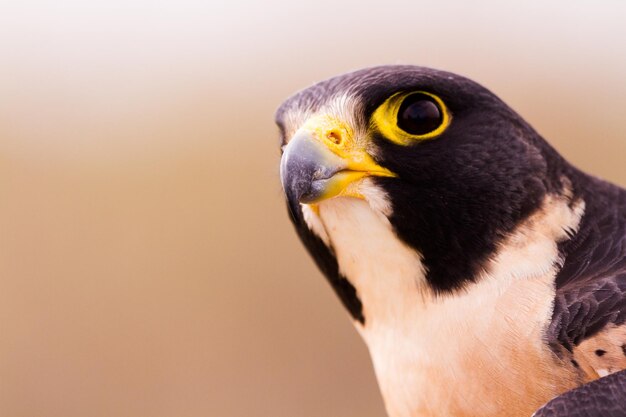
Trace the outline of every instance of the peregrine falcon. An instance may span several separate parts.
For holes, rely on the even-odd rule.
[[[370,353],[387,411],[390,417],[443,416],[626,416],[626,295],[626,190],[587,174],[572,166],[511,108],[484,87],[456,74],[415,66],[382,66],[340,75],[296,93],[282,104],[275,115],[282,140],[280,174],[289,213],[298,235],[351,316]]]

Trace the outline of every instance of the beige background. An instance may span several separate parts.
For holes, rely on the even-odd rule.
[[[460,72],[486,85],[521,113],[563,153],[582,168],[626,185],[626,82],[626,3],[619,1],[524,2],[514,7],[503,2],[389,1],[373,3],[322,0],[308,4],[272,1],[221,3],[206,1],[24,1],[3,3],[0,14],[0,417],[168,416],[369,417],[384,414],[366,350],[334,296],[297,241],[283,207],[278,176],[277,136],[272,112],[287,95],[315,81],[359,67],[387,63],[414,63]]]

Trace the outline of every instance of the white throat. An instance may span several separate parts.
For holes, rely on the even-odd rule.
[[[566,230],[575,230],[584,210],[584,204],[570,206],[567,198],[547,196],[541,209],[527,220],[503,243],[478,280],[463,291],[450,296],[435,297],[428,287],[421,255],[397,238],[386,216],[392,210],[383,192],[367,183],[361,190],[367,201],[351,198],[335,198],[319,203],[317,214],[307,206],[303,206],[306,221],[312,231],[334,249],[340,271],[355,288],[363,306],[365,325],[355,324],[368,346],[388,412],[391,417],[436,416],[466,416],[529,415],[552,396],[568,388],[571,375],[558,375],[554,357],[542,340],[543,332],[550,319],[554,294],[554,278],[559,260],[557,242],[566,239]]]

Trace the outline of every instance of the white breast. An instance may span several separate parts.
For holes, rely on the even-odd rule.
[[[571,209],[566,198],[548,197],[540,210],[523,224],[503,243],[482,277],[464,291],[451,296],[435,297],[427,285],[421,255],[397,239],[385,215],[392,210],[382,192],[368,184],[363,191],[367,201],[351,198],[336,198],[319,203],[318,214],[305,205],[304,210],[310,228],[334,248],[341,272],[356,289],[363,306],[365,325],[355,324],[368,346],[389,415],[393,417],[434,416],[528,416],[548,399],[574,386],[574,374],[560,365],[542,340],[543,332],[550,319],[554,294],[553,280],[559,259],[556,243],[566,238],[566,230],[576,228],[584,209],[582,203]]]

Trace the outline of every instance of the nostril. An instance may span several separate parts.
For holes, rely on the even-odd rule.
[[[338,130],[335,129],[328,131],[327,136],[328,140],[329,140],[336,145],[340,145],[342,142],[342,137],[341,133]]]

